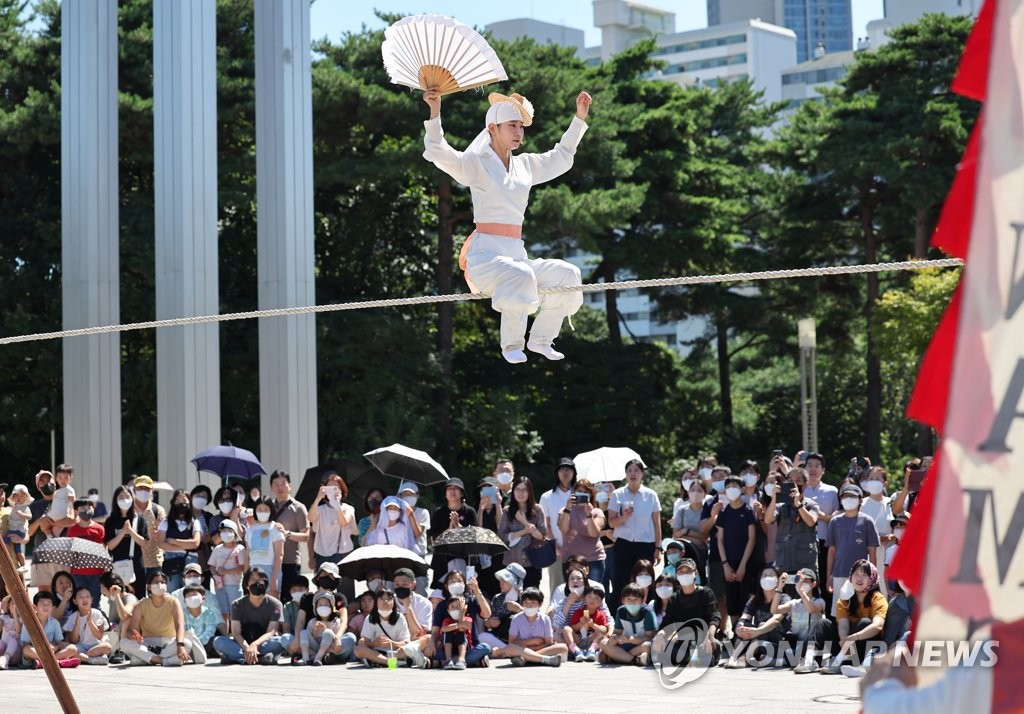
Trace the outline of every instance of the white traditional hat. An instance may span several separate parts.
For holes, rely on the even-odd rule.
[[[498,124],[509,121],[521,120],[524,126],[529,126],[533,123],[534,111],[533,105],[526,98],[519,94],[504,95],[493,91],[488,97],[491,106],[488,110],[486,118],[485,125],[492,123]]]

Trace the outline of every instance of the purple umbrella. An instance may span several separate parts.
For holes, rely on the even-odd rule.
[[[257,458],[252,452],[229,445],[221,445],[202,451],[190,460],[199,470],[216,474],[226,481],[231,478],[247,479],[268,473]]]

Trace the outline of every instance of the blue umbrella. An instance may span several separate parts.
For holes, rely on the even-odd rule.
[[[231,478],[247,479],[267,473],[255,454],[247,450],[228,445],[221,445],[202,451],[190,460],[199,470],[216,474],[226,481]]]

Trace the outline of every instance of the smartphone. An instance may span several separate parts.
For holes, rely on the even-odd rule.
[[[796,489],[796,484],[789,482],[784,482],[779,485],[779,492],[777,497],[777,501],[783,501],[787,502],[791,500],[792,494]]]
[[[927,474],[927,470],[923,469],[916,469],[910,471],[908,475],[909,490],[914,492],[919,491]]]
[[[466,572],[466,579],[468,580],[476,578],[477,574],[476,569],[474,565],[467,565]]]
[[[498,491],[497,487],[492,486],[488,486],[481,489],[481,497],[489,497],[494,503],[498,497]]]
[[[777,458],[783,456],[783,451],[780,449],[775,449],[772,453],[772,459]]]
[[[575,493],[574,496],[574,502],[577,504],[582,504],[589,503],[590,499],[590,495],[586,493]]]
[[[720,494],[718,498],[719,498],[719,502],[723,505],[728,505],[729,501],[728,497],[724,494]]]

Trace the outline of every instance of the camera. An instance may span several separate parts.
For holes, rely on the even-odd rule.
[[[574,503],[578,505],[585,504],[590,502],[590,495],[587,493],[574,493]]]

